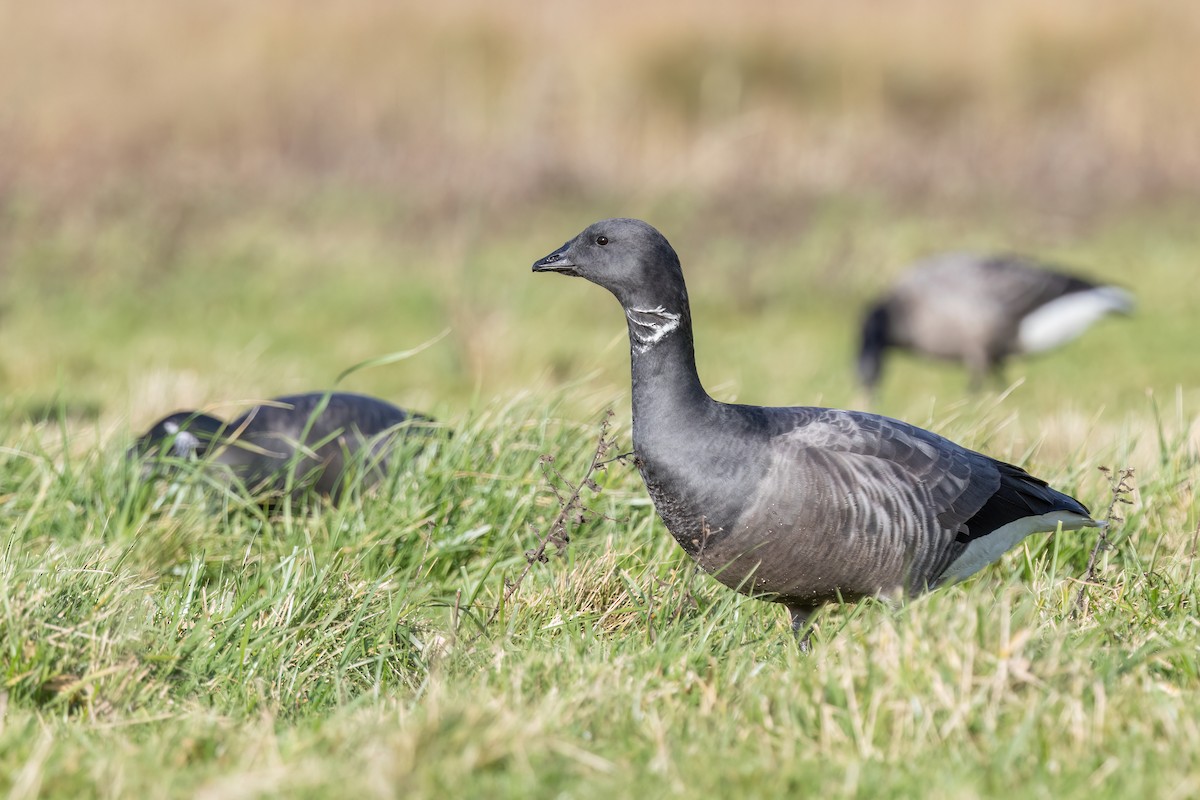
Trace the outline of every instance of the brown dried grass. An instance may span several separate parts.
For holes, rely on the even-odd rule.
[[[113,183],[193,192],[233,186],[280,192],[325,181],[373,186],[431,207],[472,199],[505,203],[580,195],[643,195],[684,190],[707,195],[863,191],[955,200],[1019,197],[1033,204],[1118,204],[1186,193],[1200,181],[1200,90],[1200,6],[1180,0],[987,4],[924,0],[899,4],[776,2],[745,7],[706,0],[684,4],[483,2],[298,4],[289,2],[178,4],[117,0],[101,5],[9,2],[0,4],[0,187],[31,189],[69,204]]]

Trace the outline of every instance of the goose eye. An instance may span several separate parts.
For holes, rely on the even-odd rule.
[[[609,239],[605,236],[602,235],[597,237],[595,241],[597,245],[604,246],[609,243]]]

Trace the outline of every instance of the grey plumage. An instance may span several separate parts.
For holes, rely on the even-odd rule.
[[[1110,313],[1130,313],[1134,301],[1126,290],[1057,270],[1021,256],[947,253],[918,262],[905,272],[884,297],[872,304],[863,317],[858,365],[859,379],[870,390],[880,381],[886,350],[895,347],[930,357],[960,362],[970,370],[972,386],[977,388],[988,374],[998,374],[1008,357],[1048,350],[1074,339],[1098,319]]]
[[[146,460],[160,453],[180,458],[198,458],[223,468],[255,494],[270,499],[282,495],[291,486],[293,497],[312,491],[337,501],[347,488],[348,470],[355,466],[360,488],[372,486],[387,472],[394,444],[411,430],[427,429],[432,420],[373,397],[343,392],[314,392],[280,397],[255,406],[228,423],[210,415],[194,411],[177,412],[158,421],[137,442],[130,452]]]
[[[657,230],[638,220],[618,219],[597,222],[532,267],[583,277],[611,291],[625,309],[631,346],[633,441],[638,467],[658,513],[681,547],[728,587],[786,604],[798,631],[823,603],[891,593],[914,594],[972,574],[1032,532],[1096,525],[1083,505],[1016,467],[990,458],[904,422],[863,412],[801,407],[776,408],[718,403],[705,392],[697,376],[687,292],[677,254]]]

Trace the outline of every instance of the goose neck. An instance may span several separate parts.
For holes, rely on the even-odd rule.
[[[642,411],[680,412],[691,407],[711,402],[700,381],[696,368],[691,320],[686,305],[674,310],[657,305],[653,306],[627,306],[626,311],[631,351],[632,381],[632,397],[635,418]]]

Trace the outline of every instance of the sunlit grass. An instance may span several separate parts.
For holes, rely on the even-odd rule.
[[[726,792],[952,796],[1014,792],[1063,796],[1191,793],[1200,666],[1196,645],[1195,512],[1189,487],[1196,474],[1196,452],[1171,429],[1156,462],[1140,467],[1136,500],[1113,531],[1083,618],[1071,614],[1094,532],[1036,539],[972,581],[894,608],[873,601],[824,613],[812,655],[797,652],[781,609],[730,593],[696,571],[661,528],[631,467],[612,464],[588,504],[602,515],[574,528],[571,545],[534,569],[491,624],[483,626],[557,508],[538,471],[537,456],[548,451],[569,480],[581,477],[599,421],[569,423],[544,404],[524,400],[487,407],[380,490],[346,505],[268,517],[190,477],[174,488],[140,486],[113,449],[90,449],[69,459],[39,448],[40,432],[9,433],[3,463],[7,536],[0,576],[0,645],[5,655],[0,744],[5,787],[19,796],[60,796],[457,793],[520,796]],[[1102,475],[1040,462],[1037,472],[1103,511],[1110,501]],[[946,434],[971,442],[971,420],[945,423]]]

